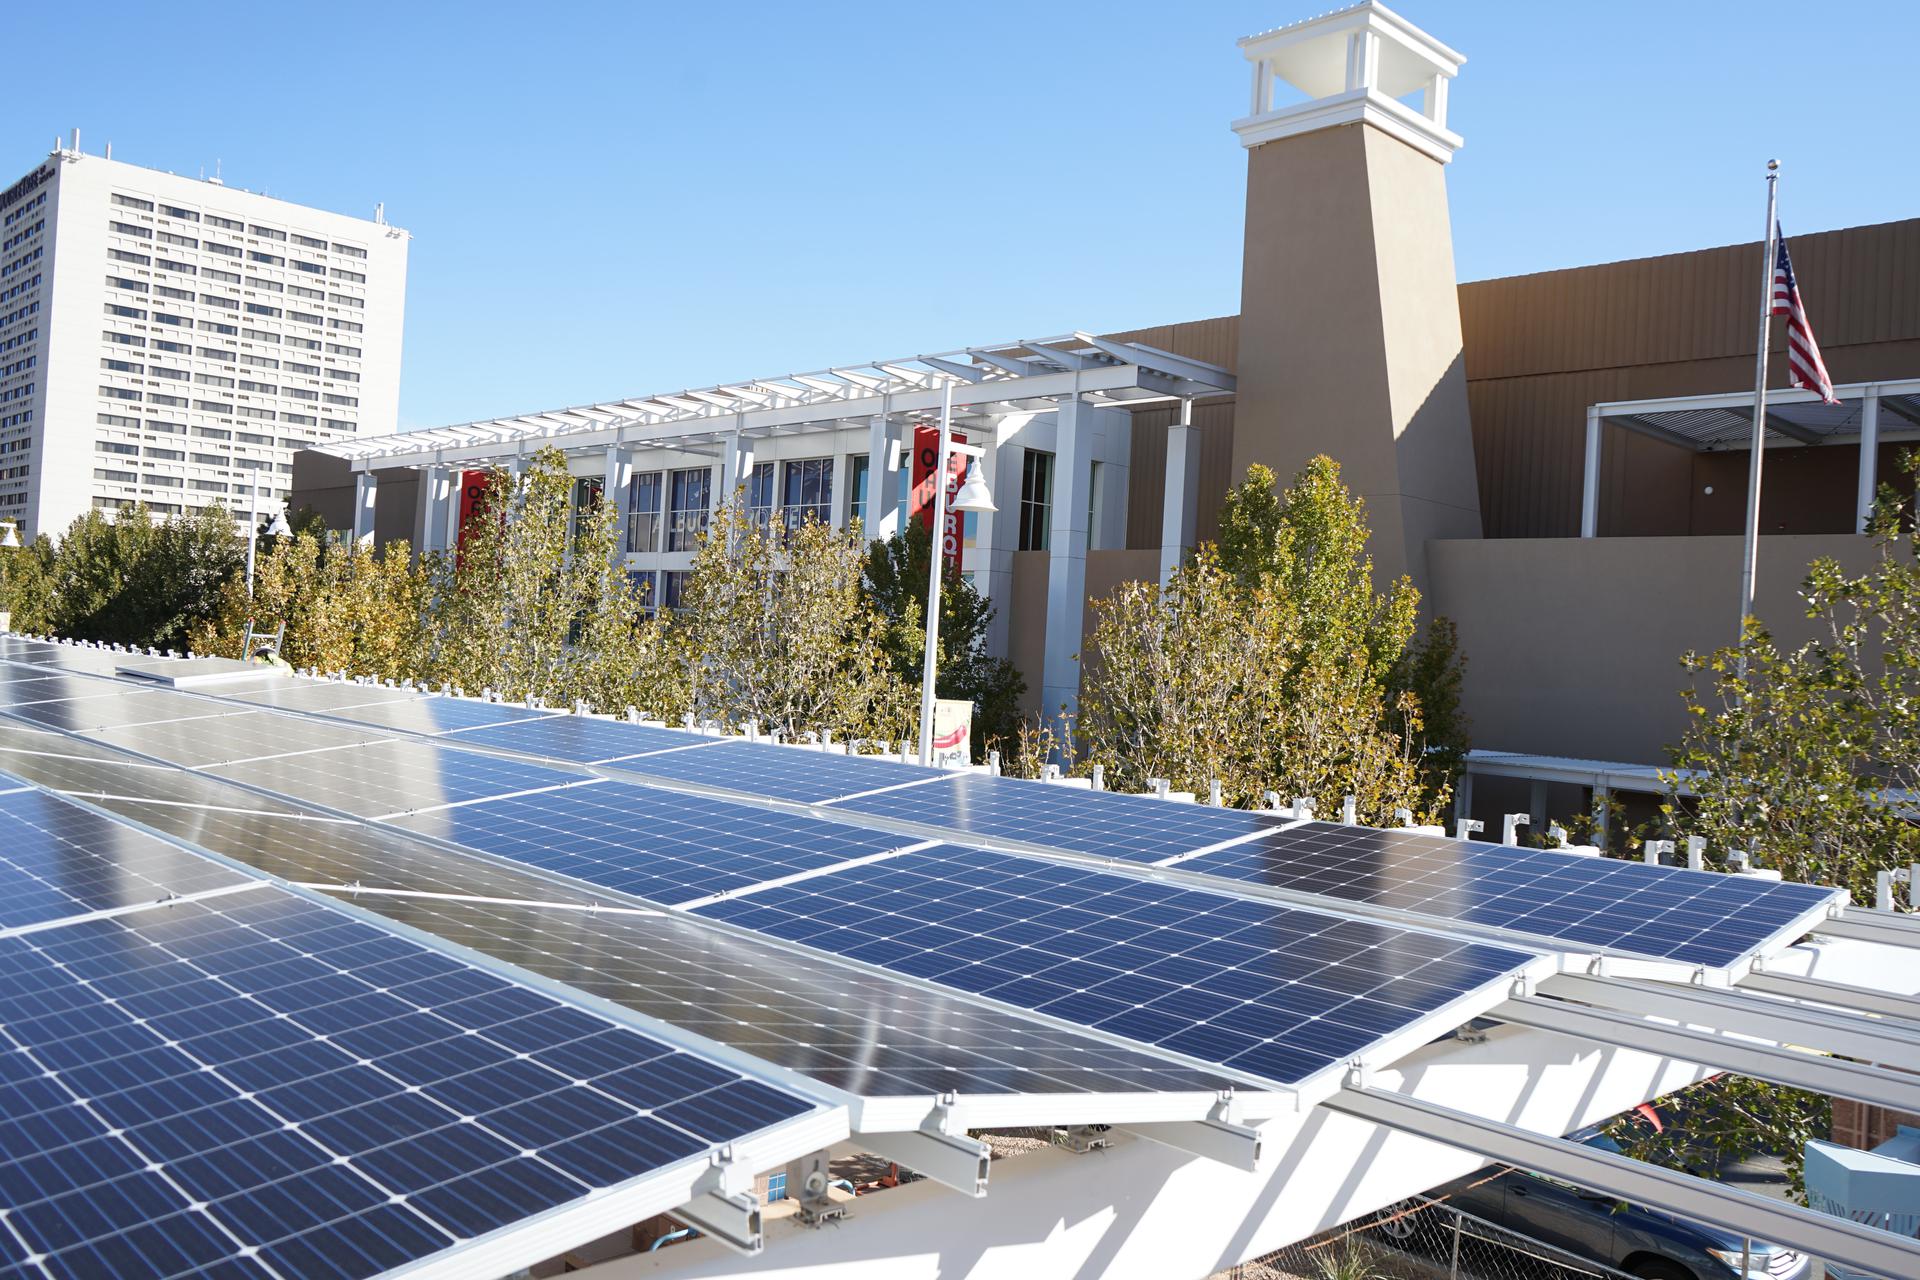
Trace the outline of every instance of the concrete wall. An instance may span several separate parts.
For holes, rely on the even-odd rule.
[[[1456,621],[1467,662],[1464,696],[1476,747],[1659,764],[1684,729],[1679,658],[1688,649],[1707,651],[1735,640],[1741,545],[1740,537],[1647,537],[1643,538],[1445,540],[1430,545],[1434,609]],[[1870,539],[1852,535],[1780,535],[1762,538],[1756,610],[1784,645],[1798,644],[1812,633],[1795,594],[1811,560],[1829,555],[1858,572],[1875,554]]]
[[[1012,557],[1011,590],[1003,605],[1008,612],[1008,656],[1028,684],[1021,710],[1030,713],[1042,710],[1040,675],[1044,657],[1047,588],[1049,577],[1049,557],[1047,552],[1015,552]],[[1132,580],[1155,581],[1158,576],[1158,548],[1099,550],[1088,552],[1086,564],[1087,603],[1083,612],[1082,636],[1090,636],[1096,622],[1092,603],[1107,596],[1119,584]]]

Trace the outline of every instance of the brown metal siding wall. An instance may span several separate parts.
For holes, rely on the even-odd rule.
[[[1586,406],[1597,401],[1739,390],[1750,380],[1760,248],[1753,242],[1678,255],[1467,284],[1459,290],[1485,534],[1490,537],[1569,536],[1577,533]],[[1792,238],[1795,267],[1831,372],[1838,382],[1920,376],[1920,219]],[[1601,531],[1611,534],[1687,533],[1693,490],[1690,454],[1625,431],[1607,432],[1601,508]],[[1775,363],[1771,385],[1784,386],[1784,364]]]

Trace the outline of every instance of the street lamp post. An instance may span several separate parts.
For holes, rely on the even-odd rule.
[[[258,540],[262,533],[259,527],[257,503],[258,493],[258,484],[256,476],[250,486],[250,503],[245,580],[246,590],[250,600],[253,593]],[[285,512],[277,512],[264,534],[278,539],[291,535],[291,529],[285,518]]]
[[[955,443],[951,438],[953,382],[949,380],[943,387],[936,467],[934,474],[934,501],[920,719],[919,763],[925,767],[932,764],[934,704],[945,526],[948,507],[946,493],[950,461],[954,453],[976,459],[985,455],[982,447]],[[959,513],[996,511],[990,494],[979,474],[977,461],[970,465],[968,477],[954,497],[951,510]]]

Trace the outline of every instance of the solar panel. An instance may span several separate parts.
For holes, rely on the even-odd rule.
[[[77,805],[34,789],[0,796],[0,929],[11,929],[247,883],[250,877],[157,838],[132,830]]]
[[[478,802],[394,820],[395,824],[507,859],[650,900],[672,904],[901,847],[909,838],[705,797],[616,782],[599,782],[586,786]]]
[[[1504,990],[1504,980],[1537,958],[1534,954],[1034,858],[945,845],[704,906],[698,914],[1292,1085],[1353,1056],[1474,994]]]
[[[483,726],[553,718],[555,713],[474,700],[435,696],[404,701],[391,701],[327,711],[331,715],[363,724],[428,735]]]
[[[296,682],[283,683],[267,689],[219,693],[223,699],[256,705],[304,711],[329,712],[347,708],[387,703],[416,701],[423,697],[419,692],[345,682]]]
[[[285,796],[362,817],[381,817],[535,789],[581,783],[582,776],[487,754],[450,750],[429,743],[386,739],[337,750],[317,751],[212,767],[208,772]]]
[[[1150,796],[1103,792],[979,774],[963,774],[938,785],[911,788],[832,802],[835,808],[898,822],[915,823],[936,831],[1130,861],[1148,862],[1273,830],[1273,818],[1246,811],[1166,801]]]
[[[814,1112],[815,1104],[306,900],[265,887],[210,904],[184,904],[0,940],[0,1085],[7,1138],[0,1148],[7,1234],[42,1259],[46,1274],[134,1279],[191,1274],[357,1279],[437,1256],[536,1214],[709,1155],[720,1144]]]
[[[501,726],[458,731],[449,741],[461,745],[470,745],[583,764],[603,763],[635,755],[666,750],[707,749],[719,746],[723,740],[700,737],[681,730],[576,716],[558,716]]]
[[[649,755],[620,764],[621,771],[737,793],[743,796],[817,804],[857,793],[915,783],[934,783],[952,775],[945,771],[904,764],[872,756],[855,756],[732,739],[698,750]],[[921,788],[913,787],[903,794],[912,795]]]
[[[1463,842],[1424,834],[1314,822],[1182,862],[1180,870],[1421,914],[1432,919],[1531,934],[1577,948],[1601,948],[1717,968],[1749,954],[1840,896],[1832,889],[1475,842]]]
[[[354,745],[380,739],[379,731],[324,723],[262,711],[241,711],[218,716],[105,729],[88,733],[97,741],[178,764],[195,766]],[[176,694],[154,694],[158,696],[218,705]]]
[[[1070,1093],[1213,1092],[1232,1084],[1245,1094],[1248,1083],[1232,1074],[1196,1068],[1016,1013],[822,958],[801,956],[754,938],[720,931],[682,917],[617,915],[417,898],[366,899],[361,904],[419,929],[657,1018],[838,1089],[866,1097]]]
[[[91,732],[105,728],[230,715],[237,709],[221,703],[163,691],[105,685],[101,682],[88,682],[90,689],[103,687],[116,691],[115,697],[86,696],[68,701],[42,701],[12,707],[9,712],[19,719],[69,732]]]

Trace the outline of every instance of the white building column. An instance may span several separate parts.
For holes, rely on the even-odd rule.
[[[1870,386],[1864,393],[1861,409],[1860,448],[1857,499],[1857,531],[1865,533],[1872,514],[1877,488],[1877,457],[1880,399],[1879,388]]]
[[[1075,656],[1080,652],[1086,595],[1087,517],[1092,455],[1089,415],[1094,412],[1074,395],[1058,403],[1049,553],[1049,567],[1041,707],[1044,716],[1058,717],[1063,707],[1070,713],[1076,712],[1080,666]]]
[[[1199,435],[1192,423],[1193,400],[1181,400],[1179,421],[1169,427],[1167,432],[1160,581],[1163,588],[1194,546],[1196,539],[1199,472]]]
[[[353,540],[357,543],[370,540],[374,535],[377,492],[377,478],[372,472],[363,471],[355,473],[355,486],[352,527]],[[257,476],[251,481],[257,484]]]
[[[733,501],[735,492],[751,474],[754,464],[753,440],[736,429],[727,437],[722,449],[720,486],[714,502],[715,511]]]
[[[1603,425],[1596,406],[1587,410],[1580,533],[1581,538],[1597,537],[1597,516],[1602,450],[1602,437]]]
[[[863,518],[868,539],[888,540],[899,533],[899,470],[893,464],[893,438],[887,414],[883,413],[869,418],[867,503]]]
[[[616,561],[626,554],[627,497],[634,470],[632,449],[617,444],[607,447],[603,478],[602,501],[610,503],[617,519],[615,542],[613,554]]]
[[[445,506],[449,482],[447,468],[440,466],[427,466],[419,469],[412,545],[416,556],[439,550],[446,528]]]
[[[1006,613],[1010,598],[1013,551],[1017,541],[1018,491],[1018,466],[1009,470],[1001,467],[1003,433],[1011,434],[1005,419],[994,419],[989,428],[974,441],[983,447],[983,455],[977,462],[980,477],[992,496],[998,511],[976,513],[974,556],[967,566],[973,571],[973,585],[994,609],[987,629],[986,640],[989,654],[1005,657],[1008,625]],[[1013,476],[1011,495],[1001,484],[1002,475]]]

